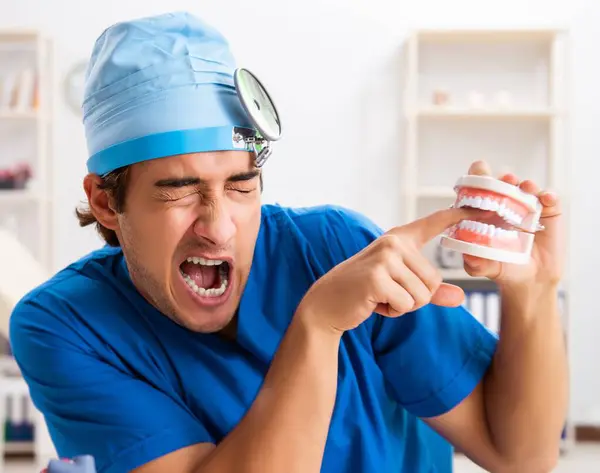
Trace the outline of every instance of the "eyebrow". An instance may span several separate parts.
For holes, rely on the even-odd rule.
[[[197,177],[183,177],[179,178],[169,178],[156,181],[154,185],[160,188],[181,188],[201,185],[206,183],[206,181]],[[235,182],[249,181],[259,175],[260,171],[258,170],[254,170],[246,172],[237,173],[228,177],[226,181],[230,183]]]

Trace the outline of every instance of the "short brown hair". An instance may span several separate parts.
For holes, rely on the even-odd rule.
[[[115,170],[102,177],[102,183],[97,187],[107,192],[109,198],[112,202],[116,211],[120,213],[124,211],[126,194],[129,178],[129,165]],[[96,218],[89,207],[87,206],[82,208],[78,208],[75,212],[81,227],[85,227],[94,224],[98,232],[108,245],[116,247],[121,246],[115,232],[103,226]]]

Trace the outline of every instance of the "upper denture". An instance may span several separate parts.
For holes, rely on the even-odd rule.
[[[528,214],[528,210],[526,206],[506,196],[486,190],[471,188],[463,188],[458,192],[457,205],[460,207],[471,207],[494,212],[512,225],[520,225]]]

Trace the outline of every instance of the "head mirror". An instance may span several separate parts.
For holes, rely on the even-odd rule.
[[[280,139],[282,133],[280,120],[275,106],[271,98],[262,84],[251,72],[246,69],[240,68],[235,71],[234,80],[238,95],[245,110],[248,114],[254,125],[264,139],[271,141],[276,141]]]

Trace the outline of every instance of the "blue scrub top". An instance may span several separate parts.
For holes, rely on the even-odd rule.
[[[255,398],[277,348],[301,298],[316,279],[376,239],[383,232],[362,215],[333,205],[301,210],[265,205],[250,276],[240,305],[237,343],[227,341],[214,334],[193,333],[179,326],[152,307],[133,286],[120,249],[105,247],[79,260],[27,295],[17,306],[11,318],[10,333],[13,352],[31,391],[32,400],[45,416],[53,440],[61,458],[91,453],[96,459],[98,473],[125,473],[155,458],[197,442],[219,443],[239,422]],[[417,417],[439,415],[453,408],[475,388],[489,366],[498,340],[463,308],[448,309],[431,305],[398,318],[385,318],[375,314],[357,328],[344,334],[340,348],[337,398],[321,471],[325,473],[383,472],[426,473],[435,472]]]

